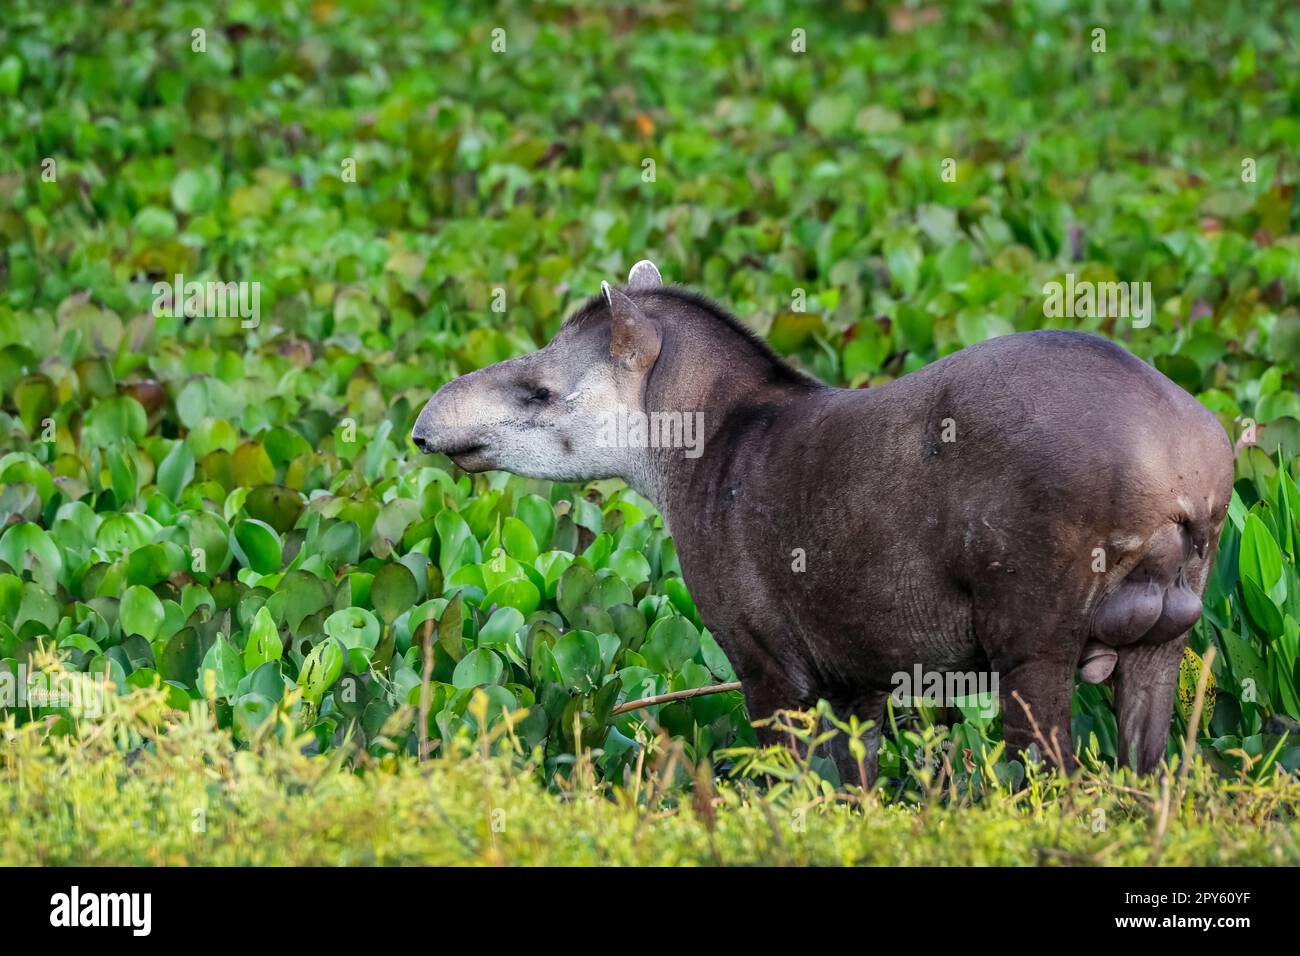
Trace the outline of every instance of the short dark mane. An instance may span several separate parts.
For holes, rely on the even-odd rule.
[[[682,286],[672,285],[651,289],[637,290],[621,289],[636,301],[651,296],[664,296],[695,307],[739,336],[751,346],[763,357],[769,360],[792,380],[817,383],[815,379],[791,365],[775,351],[767,340],[716,302],[704,295]],[[605,310],[606,304],[603,295],[599,293],[589,298],[563,325],[580,327],[591,318]]]

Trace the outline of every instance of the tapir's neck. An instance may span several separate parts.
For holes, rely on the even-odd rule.
[[[646,387],[645,406],[652,435],[670,434],[682,438],[674,447],[650,447],[634,457],[626,480],[655,504],[671,528],[679,530],[693,521],[700,495],[714,493],[726,474],[738,467],[737,455],[762,443],[766,426],[798,405],[801,400],[825,386],[804,378],[743,343],[711,348],[704,342],[666,351]]]

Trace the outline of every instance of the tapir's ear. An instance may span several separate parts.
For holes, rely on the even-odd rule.
[[[627,284],[629,289],[638,290],[661,288],[663,284],[662,278],[656,266],[649,260],[641,260],[634,265],[630,271]]]
[[[602,281],[602,291],[612,313],[610,353],[613,359],[627,369],[645,372],[651,368],[658,356],[661,345],[661,335],[655,324],[647,318],[630,298],[620,290]]]

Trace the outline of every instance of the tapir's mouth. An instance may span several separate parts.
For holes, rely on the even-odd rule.
[[[457,449],[449,450],[443,452],[461,469],[470,472],[487,470],[488,466],[482,453],[488,447],[482,443],[477,443]]]

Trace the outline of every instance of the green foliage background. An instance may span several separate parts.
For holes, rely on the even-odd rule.
[[[729,306],[795,362],[828,382],[872,387],[989,335],[1062,324],[1112,336],[1204,400],[1236,438],[1255,421],[1257,444],[1243,447],[1234,507],[1193,649],[1214,649],[1215,704],[1200,729],[1219,771],[1261,777],[1300,766],[1298,672],[1300,375],[1300,78],[1294,46],[1300,14],[1291,4],[968,2],[930,6],[677,3],[637,6],[342,2],[101,5],[10,0],[0,27],[0,518],[0,666],[13,672],[43,645],[57,647],[71,669],[110,675],[121,693],[161,686],[164,729],[198,701],[244,746],[305,730],[321,752],[350,741],[371,757],[441,751],[526,707],[511,731],[545,780],[570,772],[576,744],[597,748],[596,776],[624,780],[660,729],[692,760],[763,769],[741,754],[754,738],[736,692],[613,716],[616,703],[733,678],[725,657],[699,620],[654,507],[615,482],[576,487],[491,474],[473,479],[410,445],[409,426],[431,392],[458,374],[541,346],[574,306],[641,257]],[[963,786],[979,791],[983,759],[1007,782],[1024,774],[997,751],[998,721],[921,707],[893,712],[882,766],[899,793],[915,794],[912,772],[936,718],[948,722]],[[1069,273],[1096,281],[1150,281],[1158,308],[1149,329],[1110,319],[1046,320],[1042,286]],[[261,323],[156,315],[154,283],[186,280],[260,282]],[[1116,757],[1107,688],[1080,688],[1074,728],[1100,765]],[[80,733],[66,708],[13,708],[8,721]],[[1189,656],[1171,753],[1178,751],[1201,657]]]

